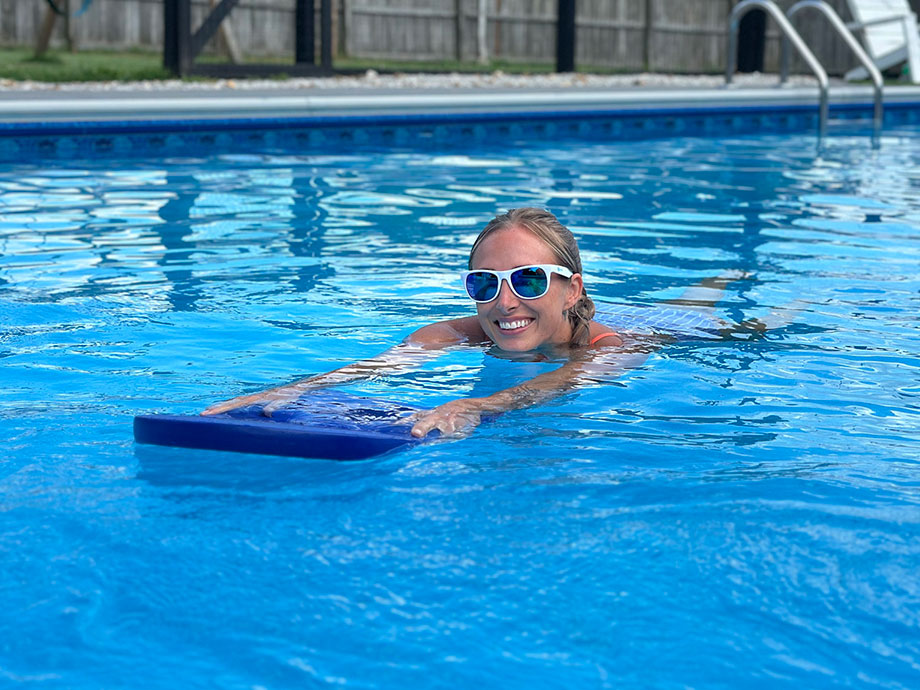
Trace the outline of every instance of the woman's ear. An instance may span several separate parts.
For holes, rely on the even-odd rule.
[[[581,273],[575,273],[569,280],[566,293],[565,308],[567,310],[575,306],[578,302],[583,292],[583,281]]]

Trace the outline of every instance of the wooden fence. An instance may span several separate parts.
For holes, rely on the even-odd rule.
[[[406,0],[334,0],[336,54],[374,59],[429,60],[476,60],[481,48],[478,33],[480,6],[486,7],[485,49],[489,58],[514,62],[553,63],[555,59],[555,17],[558,0]],[[577,0],[577,65],[624,71],[650,71],[684,73],[720,73],[725,67],[727,17],[738,0]],[[141,49],[162,50],[163,32],[162,0],[94,0],[86,14],[71,21],[75,42],[81,48]],[[255,58],[273,56],[293,58],[294,0],[242,0],[229,16],[243,55]],[[47,6],[43,0],[0,0],[0,45],[32,45]],[[817,13],[804,13],[795,23],[830,73],[840,74],[855,63]],[[771,21],[767,31],[766,71],[778,70],[778,36]],[[208,0],[198,0],[193,6],[193,25],[197,26],[208,7]],[[829,0],[845,20],[850,20],[845,0]],[[52,45],[64,43],[60,26]],[[778,0],[780,7],[789,7],[795,0]],[[70,0],[75,6],[83,0]]]

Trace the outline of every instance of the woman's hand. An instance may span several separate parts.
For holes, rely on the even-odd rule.
[[[452,401],[439,406],[431,410],[417,413],[408,419],[414,423],[411,431],[412,435],[420,438],[426,436],[431,430],[438,429],[443,435],[458,438],[468,435],[474,428],[480,424],[484,398],[466,398]]]
[[[213,405],[204,410],[200,415],[207,416],[217,414],[241,407],[259,404],[263,405],[262,415],[269,416],[277,408],[300,397],[306,391],[303,387],[294,385],[270,390],[239,397]]]

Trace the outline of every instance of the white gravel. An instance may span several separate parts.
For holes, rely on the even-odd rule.
[[[97,91],[109,92],[132,91],[178,91],[201,92],[229,90],[321,90],[370,88],[375,89],[406,89],[483,88],[506,89],[627,88],[635,87],[656,88],[715,88],[724,85],[724,75],[679,75],[646,73],[623,75],[597,75],[576,73],[535,75],[508,74],[498,71],[486,74],[381,74],[369,69],[364,75],[321,78],[261,79],[225,79],[189,81],[167,80],[129,82],[112,81],[102,82],[54,83],[0,79],[0,91]],[[732,81],[735,85],[743,87],[766,87],[778,84],[777,74],[737,74]],[[794,75],[789,78],[789,85],[799,86],[817,84],[811,76]]]

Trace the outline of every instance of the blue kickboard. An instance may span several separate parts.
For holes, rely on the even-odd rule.
[[[216,415],[141,415],[134,418],[134,438],[139,443],[187,448],[323,459],[350,460],[366,459],[399,448],[413,445],[438,437],[436,430],[423,439],[412,436],[405,418],[420,409],[384,400],[358,397],[332,390],[321,390],[309,394],[274,411],[271,417],[263,415],[261,405],[247,406]]]

